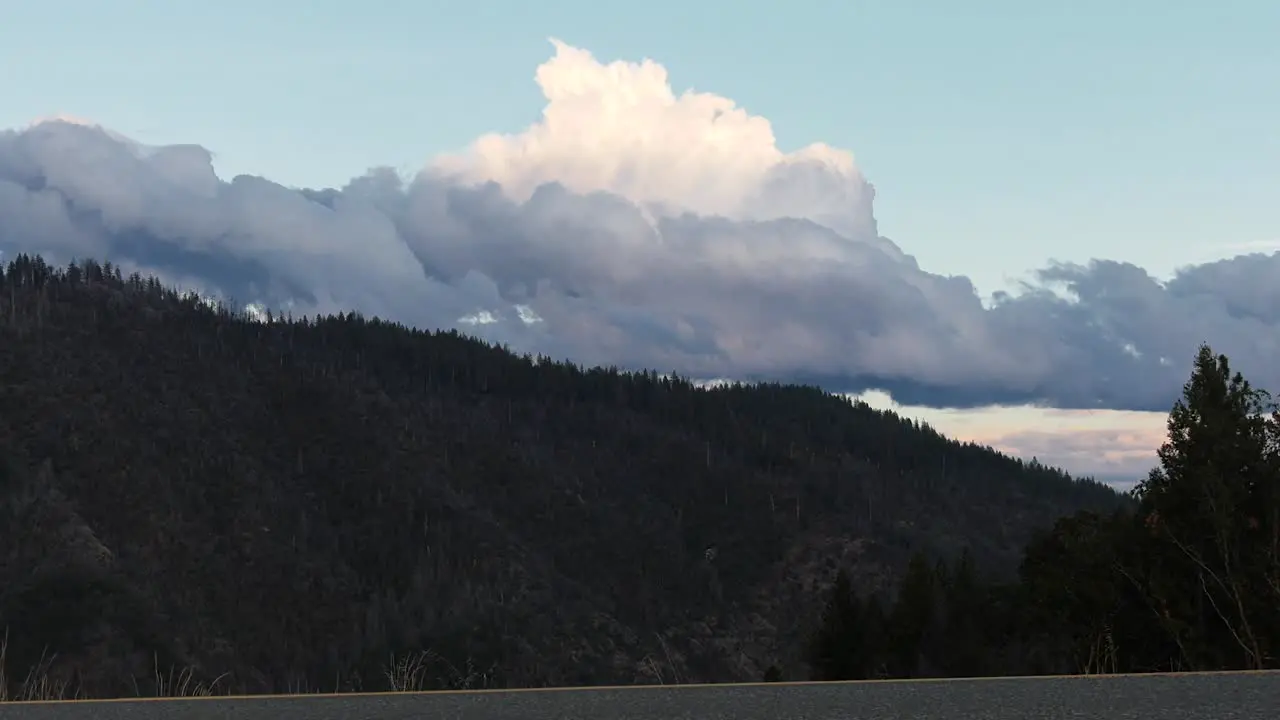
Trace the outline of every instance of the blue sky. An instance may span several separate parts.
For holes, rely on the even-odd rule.
[[[1222,254],[1220,246],[1280,239],[1280,43],[1280,3],[1230,1],[1217,3],[1117,2],[793,2],[605,3],[571,0],[532,3],[501,0],[464,3],[224,0],[220,2],[50,0],[0,3],[5,20],[0,29],[0,126],[17,126],[39,115],[61,112],[87,117],[147,143],[197,142],[215,151],[221,174],[257,173],[290,185],[337,185],[377,164],[415,169],[440,152],[460,148],[485,130],[516,131],[535,119],[542,106],[531,70],[549,54],[549,35],[590,50],[601,60],[655,58],[670,70],[674,87],[715,91],[770,119],[786,150],[818,140],[851,150],[877,190],[877,214],[882,230],[936,272],[965,272],[985,291],[1050,259],[1130,259],[1157,273]]]
[[[544,103],[532,73],[552,52],[547,40],[554,35],[605,60],[653,58],[668,68],[673,86],[717,93],[770,120],[780,146],[788,151],[818,140],[851,151],[875,190],[880,230],[934,273],[968,275],[984,294],[1055,259],[1083,262],[1096,257],[1133,262],[1160,276],[1181,265],[1280,245],[1280,3],[1240,0],[1215,3],[1119,2],[816,2],[540,2],[248,2],[0,0],[0,127],[19,127],[36,117],[59,113],[85,117],[147,144],[197,143],[211,150],[223,178],[247,172],[295,186],[337,186],[379,164],[410,172],[490,131],[517,132],[536,121]]]

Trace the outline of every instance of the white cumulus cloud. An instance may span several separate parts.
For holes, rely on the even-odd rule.
[[[640,205],[741,219],[812,218],[854,237],[876,238],[872,206],[873,190],[856,168],[852,154],[817,142],[789,155],[779,150],[769,120],[749,113],[729,99],[711,93],[673,92],[665,67],[653,61],[600,63],[588,52],[553,39],[556,56],[539,67],[535,77],[547,101],[541,121],[518,135],[484,135],[463,153],[436,159],[430,167],[442,175],[465,182],[497,182],[512,200],[526,201],[540,185],[556,181],[575,193],[610,192]]]
[[[540,120],[515,135],[486,135],[453,154],[433,159],[411,180],[379,167],[337,189],[293,190],[257,177],[217,178],[208,152],[197,145],[147,147],[82,121],[50,120],[0,134],[0,251],[45,253],[53,262],[91,255],[244,303],[310,313],[354,309],[429,328],[452,326],[523,349],[582,362],[652,368],[705,378],[802,380],[840,391],[885,390],[906,404],[941,406],[1031,402],[1078,408],[1165,409],[1176,395],[1197,342],[1210,341],[1265,386],[1280,386],[1274,364],[1280,319],[1280,255],[1254,255],[1185,269],[1165,284],[1133,265],[1109,262],[1045,268],[1024,292],[984,303],[967,278],[930,273],[876,230],[873,190],[848,152],[818,142],[790,154],[778,149],[770,122],[711,92],[675,92],[663,67],[654,61],[600,63],[587,51],[554,41],[554,54],[535,74],[547,101]]]

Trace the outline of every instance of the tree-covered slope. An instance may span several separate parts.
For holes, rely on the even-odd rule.
[[[522,356],[452,333],[430,333],[354,316],[260,322],[93,263],[58,270],[25,256],[8,265],[0,282],[0,450],[6,462],[0,500],[0,624],[8,628],[7,672],[12,676],[56,652],[51,671],[93,694],[119,694],[153,680],[155,666],[187,667],[245,691],[385,687],[389,659],[429,650],[428,684],[513,685],[756,679],[773,663],[791,677],[803,675],[805,648],[837,566],[852,567],[857,582],[870,590],[900,576],[913,549],[951,555],[966,547],[987,572],[1012,573],[1034,531],[1081,509],[1112,510],[1125,502],[1106,486],[943,437],[926,426],[806,387],[772,385],[701,388],[685,380],[596,369]]]

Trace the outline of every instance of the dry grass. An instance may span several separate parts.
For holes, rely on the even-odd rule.
[[[394,692],[416,692],[443,686],[455,689],[488,688],[490,681],[489,673],[477,670],[470,661],[462,670],[430,650],[397,658],[393,655],[384,670],[384,675]],[[16,686],[11,684],[7,671],[8,631],[0,640],[0,702],[56,701],[82,699],[80,692],[69,680],[59,679],[53,668],[57,655],[42,655],[40,660]],[[135,696],[164,698],[207,697],[231,693],[228,684],[229,674],[225,673],[209,682],[198,680],[194,668],[161,670],[157,657],[154,662],[154,693],[145,693],[134,681]],[[289,684],[288,694],[303,695],[321,692],[303,682],[295,681]],[[341,686],[340,679],[335,679],[335,693]],[[437,674],[432,678],[433,668]]]
[[[55,679],[50,671],[57,655],[42,654],[39,661],[29,669],[26,675],[12,692],[7,670],[8,646],[8,630],[0,641],[0,702],[77,699],[79,695],[78,691],[74,690],[69,681]]]
[[[444,673],[436,675],[437,687],[443,686],[451,689],[462,690],[487,688],[490,684],[489,672],[478,670],[470,660],[464,669],[460,669],[441,656],[428,650],[398,659],[393,655],[384,670],[384,674],[394,692],[414,692],[426,690],[431,688],[429,673],[433,666]]]
[[[660,685],[667,685],[668,676],[672,684],[679,685],[683,683],[679,673],[678,667],[666,642],[660,634],[655,635],[665,655],[666,666],[670,673],[664,673],[662,664],[654,659],[651,654],[645,656],[641,662],[642,670],[652,678]]]
[[[196,681],[193,667],[188,667],[176,672],[172,665],[168,670],[167,674],[160,670],[157,656],[153,660],[155,689],[155,697],[206,697],[215,695],[220,683],[229,677],[229,673],[224,673],[210,682]]]

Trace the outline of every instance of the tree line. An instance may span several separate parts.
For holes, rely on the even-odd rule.
[[[957,560],[931,562],[925,554],[916,554],[892,595],[860,592],[842,571],[826,603],[820,627],[809,648],[812,678],[823,680],[868,678],[1272,669],[1280,666],[1280,413],[1269,395],[1232,370],[1227,357],[1204,345],[1198,350],[1190,378],[1167,418],[1167,439],[1158,451],[1159,464],[1131,492],[1133,503],[1109,513],[1086,511],[1061,519],[1027,544],[1015,581],[982,581],[966,553]]]

